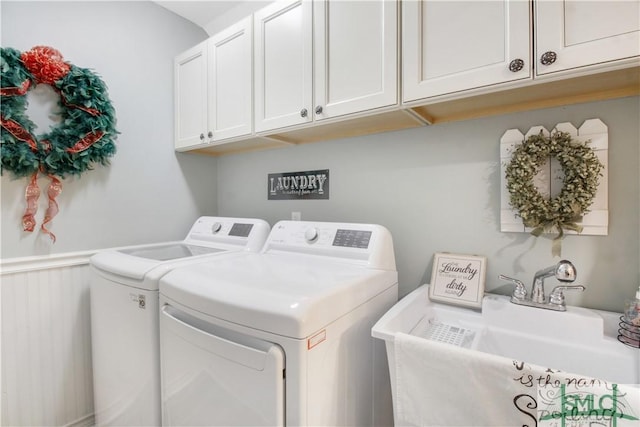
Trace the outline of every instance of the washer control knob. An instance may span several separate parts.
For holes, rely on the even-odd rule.
[[[312,243],[316,241],[318,238],[318,231],[316,228],[312,227],[312,228],[307,229],[305,233],[305,239],[308,243]]]
[[[222,226],[222,224],[218,222],[216,222],[211,226],[211,230],[213,234],[217,233],[221,230]]]

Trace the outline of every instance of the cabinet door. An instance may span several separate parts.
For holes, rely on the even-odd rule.
[[[398,2],[386,0],[355,1],[337,0],[315,0],[314,5],[314,78],[315,100],[314,113],[315,119],[319,120],[396,104],[398,89]]]
[[[213,134],[213,142],[229,138],[252,134],[252,19],[249,17],[219,33],[209,39],[209,128]]]
[[[403,102],[412,101],[515,80],[531,78],[530,43],[530,2],[518,0],[488,1],[423,1],[402,1],[403,85]]]
[[[254,54],[255,88],[255,126],[256,132],[276,129],[312,121],[312,11],[310,1],[302,0],[291,1],[287,0],[277,2],[268,6],[254,14],[254,40],[255,50]]]
[[[174,61],[174,104],[175,148],[179,149],[200,144],[206,142],[207,121],[207,42],[203,42],[176,57]]]
[[[537,76],[564,70],[609,62],[621,59],[637,57],[640,55],[640,1],[565,1],[535,1],[536,17],[535,24]],[[542,56],[546,53],[552,53],[556,56],[547,54],[543,60]]]

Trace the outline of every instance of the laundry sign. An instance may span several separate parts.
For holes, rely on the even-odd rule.
[[[329,169],[319,170],[297,172],[292,172],[268,174],[268,200],[316,199],[329,199]]]
[[[444,252],[434,254],[431,284],[429,290],[429,298],[451,304],[480,308],[484,294],[485,282],[486,256],[453,254]]]

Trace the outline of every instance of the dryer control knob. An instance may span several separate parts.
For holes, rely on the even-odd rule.
[[[312,227],[312,228],[307,229],[305,233],[305,239],[308,243],[312,243],[316,241],[318,237],[318,231],[316,228]]]
[[[222,224],[218,222],[216,222],[211,226],[211,230],[214,234],[219,232],[221,230],[222,226]]]

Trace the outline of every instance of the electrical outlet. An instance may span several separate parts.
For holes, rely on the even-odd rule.
[[[296,221],[300,221],[301,219],[301,212],[291,212],[291,220]]]

